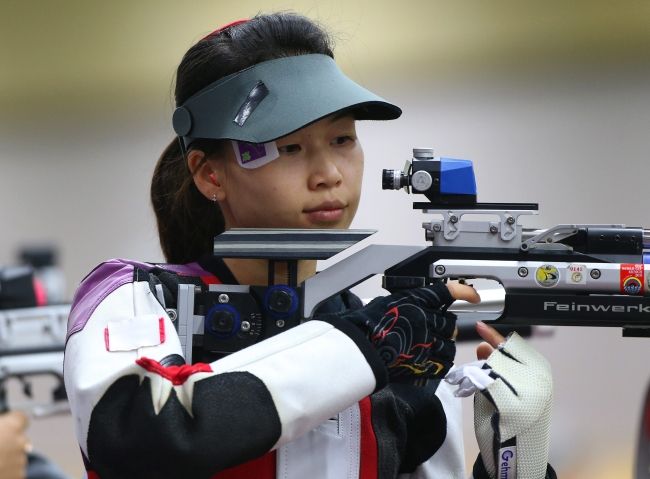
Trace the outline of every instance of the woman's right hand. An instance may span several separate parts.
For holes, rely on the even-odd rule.
[[[344,312],[340,317],[351,322],[364,331],[387,366],[390,382],[411,382],[415,379],[442,379],[453,364],[456,350],[454,338],[456,327],[456,316],[445,311],[457,298],[477,303],[480,299],[473,287],[450,282],[449,287],[441,282],[428,286],[399,292],[386,296],[376,298],[362,309]]]
[[[27,452],[31,447],[25,433],[27,426],[27,417],[22,413],[14,411],[0,415],[0,477],[4,479],[22,479],[26,477],[27,456]]]

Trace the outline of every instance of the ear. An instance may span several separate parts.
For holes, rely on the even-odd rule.
[[[225,173],[219,162],[214,161],[210,161],[205,158],[205,153],[199,150],[190,150],[187,154],[187,161],[188,167],[193,176],[193,180],[198,190],[207,198],[212,201],[222,201],[225,197],[225,191],[223,184]]]

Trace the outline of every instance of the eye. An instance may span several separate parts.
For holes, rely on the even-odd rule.
[[[296,153],[301,151],[301,146],[298,144],[288,144],[290,145],[286,145],[280,146],[278,147],[278,151],[282,154],[289,154]]]
[[[345,145],[353,142],[357,139],[356,138],[350,135],[341,135],[343,136],[338,136],[333,140],[332,144],[339,146]]]

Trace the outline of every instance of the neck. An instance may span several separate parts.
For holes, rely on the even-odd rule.
[[[253,259],[225,258],[224,261],[235,277],[239,284],[248,285],[264,286],[269,284],[268,265],[268,260],[262,259]],[[316,266],[317,262],[314,260],[299,260],[297,266],[297,284],[299,284],[316,273]],[[286,262],[276,262],[274,274],[274,284],[287,284],[288,270]]]

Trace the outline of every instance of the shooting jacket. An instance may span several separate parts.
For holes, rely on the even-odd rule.
[[[180,366],[181,344],[167,310],[175,307],[178,283],[192,283],[204,289],[211,283],[237,283],[222,261],[212,258],[186,265],[157,265],[115,259],[99,265],[82,281],[75,295],[69,320],[64,367],[66,384],[78,439],[89,479],[166,478],[348,479],[439,478],[452,479],[465,477],[460,420],[460,400],[453,398],[445,382],[434,391],[407,385],[386,385],[386,367],[360,330],[353,327],[343,330],[317,318],[216,361]],[[359,299],[348,292],[329,300],[318,311],[330,313],[361,306]]]

